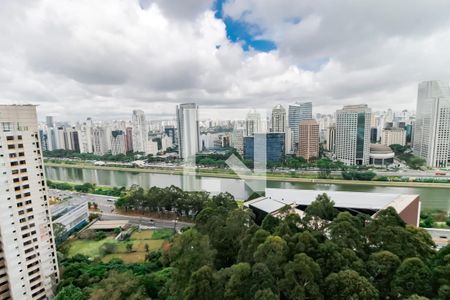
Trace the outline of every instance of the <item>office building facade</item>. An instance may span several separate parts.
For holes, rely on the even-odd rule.
[[[298,156],[300,156],[307,160],[314,158],[319,158],[319,125],[316,120],[311,119],[309,120],[305,120],[300,123],[299,140],[299,145]]]
[[[425,159],[428,167],[448,167],[450,164],[450,89],[447,83],[440,81],[426,81],[419,84],[417,104],[417,112],[414,129],[413,150],[414,154]]]
[[[148,140],[148,132],[146,120],[144,112],[141,110],[133,110],[132,117],[132,134],[133,152],[146,152],[146,144]]]
[[[285,133],[257,133],[252,136],[248,136],[244,137],[244,159],[262,162],[280,162],[284,159],[285,151]]]
[[[39,139],[36,112],[36,107],[31,105],[0,105],[0,182],[0,237],[0,299],[51,299],[59,277],[58,273],[56,251],[48,203],[46,181],[43,165],[43,159]]]
[[[349,165],[366,165],[369,163],[370,141],[370,129],[371,111],[367,105],[350,105],[344,107],[336,112],[336,139],[335,154],[337,159]]]
[[[246,117],[245,132],[245,136],[252,136],[256,133],[262,133],[263,129],[261,117],[260,113],[255,111],[249,111]]]
[[[303,120],[312,119],[312,102],[305,102],[301,103],[297,103],[289,106],[288,111],[288,125],[290,129],[291,127],[292,133],[292,142],[294,149],[292,150],[296,151],[298,150],[299,138],[299,125]]]
[[[392,127],[390,128],[386,128],[382,130],[381,144],[388,146],[395,144],[398,144],[403,146],[406,145],[406,133],[405,129],[396,127]]]
[[[185,103],[177,106],[177,115],[179,156],[186,161],[195,162],[195,155],[199,152],[200,146],[200,136],[198,114],[198,108],[197,104],[193,103]]]
[[[287,118],[286,111],[284,107],[280,105],[276,105],[272,110],[271,125],[271,132],[281,132],[285,133],[286,132],[287,124]]]

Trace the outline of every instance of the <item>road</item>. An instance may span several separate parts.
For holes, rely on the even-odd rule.
[[[433,240],[439,248],[446,246],[450,241],[450,229],[445,229],[429,228],[425,228],[426,230],[431,236]]]
[[[118,197],[98,195],[74,192],[75,191],[65,191],[53,189],[49,189],[49,196],[56,197],[75,205],[83,203],[92,202],[97,203],[102,220],[127,220],[133,224],[146,226],[160,228],[175,228],[178,230],[183,227],[189,226],[193,223],[182,222],[173,220],[167,220],[135,216],[123,215],[115,213],[115,208],[114,203]]]

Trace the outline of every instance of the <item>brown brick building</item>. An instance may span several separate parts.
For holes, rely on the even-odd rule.
[[[319,125],[316,120],[312,119],[308,119],[301,122],[299,126],[299,149],[297,154],[307,160],[319,156]]]

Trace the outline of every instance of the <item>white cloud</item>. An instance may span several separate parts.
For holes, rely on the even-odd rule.
[[[141,108],[153,116],[172,117],[176,102],[195,101],[206,107],[247,107],[270,108],[277,103],[287,104],[298,99],[311,99],[319,112],[331,112],[343,104],[364,102],[375,108],[414,109],[417,82],[422,80],[450,78],[450,19],[446,16],[450,6],[449,1],[308,1],[264,0],[228,1],[224,7],[225,15],[257,25],[264,30],[262,37],[276,42],[278,49],[267,53],[254,51],[244,52],[239,45],[231,43],[227,38],[225,24],[213,16],[211,0],[151,0],[131,1],[109,0],[78,0],[0,1],[0,103],[37,103],[41,116],[54,113],[59,119],[108,118],[128,116],[133,108]]]

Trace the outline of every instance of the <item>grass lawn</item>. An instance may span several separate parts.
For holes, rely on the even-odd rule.
[[[116,241],[112,235],[100,241],[88,240],[73,240],[67,241],[67,250],[68,248],[67,256],[71,257],[77,254],[81,254],[93,258],[101,256],[100,251],[101,246],[106,243],[112,243],[116,245],[115,253],[104,256],[102,259],[105,262],[109,261],[114,258],[120,258],[126,263],[144,262],[146,252],[145,249],[145,244],[149,246],[149,251],[152,251],[160,249],[164,241],[164,236],[167,236],[168,232],[163,228],[161,233],[155,233],[161,230],[147,230],[137,231],[133,233],[129,241]],[[133,245],[132,252],[128,254],[126,246],[129,242]],[[171,229],[169,234],[173,234]]]
[[[153,231],[151,239],[154,240],[162,240],[169,239],[174,233],[173,229],[165,228],[163,229],[158,229]]]
[[[115,241],[113,237],[108,237],[104,239],[99,241],[89,240],[73,240],[68,242],[69,244],[68,256],[73,256],[77,254],[80,254],[85,255],[89,257],[95,257],[100,255],[99,250],[102,245],[106,243],[117,243],[117,241]]]

